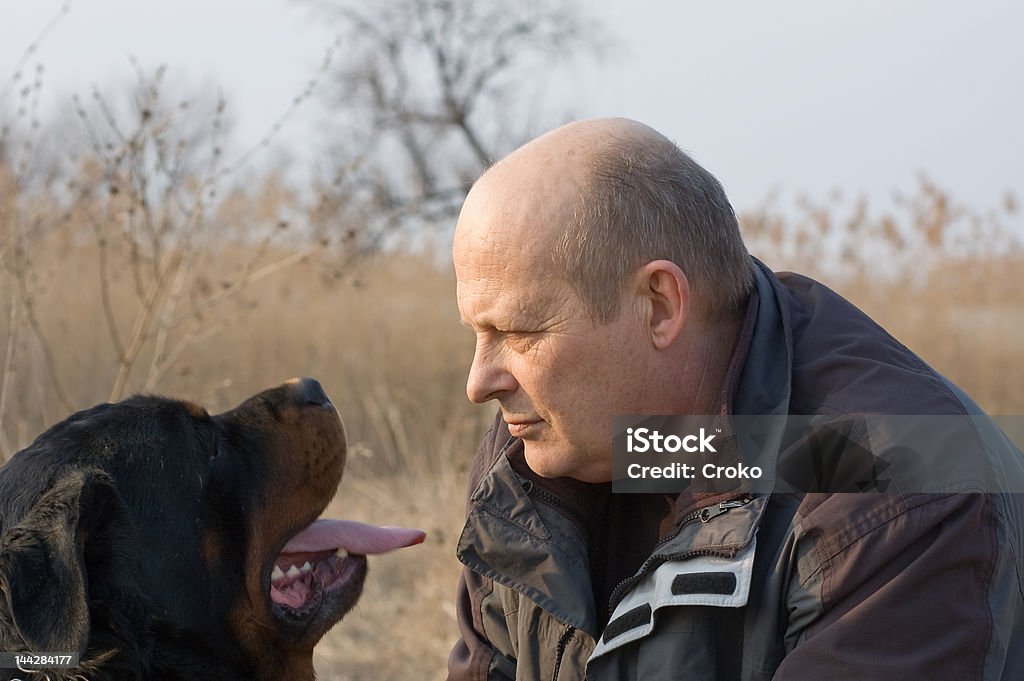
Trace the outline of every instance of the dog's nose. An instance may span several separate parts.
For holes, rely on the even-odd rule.
[[[320,406],[327,406],[331,405],[330,399],[326,394],[321,385],[316,379],[308,378],[297,379],[295,386],[297,397],[301,403],[306,404]]]

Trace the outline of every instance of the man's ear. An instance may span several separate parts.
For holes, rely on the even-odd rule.
[[[36,501],[30,511],[0,537],[0,592],[13,624],[27,648],[35,651],[84,652],[88,643],[90,624],[87,597],[87,577],[84,567],[84,549],[90,526],[95,524],[98,510],[107,505],[111,494],[117,494],[108,476],[102,473],[77,471],[58,481]]]
[[[647,328],[651,341],[657,349],[666,349],[678,338],[686,324],[691,310],[690,286],[687,277],[675,263],[667,260],[656,260],[647,263],[639,269],[637,276],[638,292],[645,305]]]

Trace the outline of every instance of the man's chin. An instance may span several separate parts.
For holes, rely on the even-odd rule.
[[[533,472],[545,478],[569,477],[583,482],[594,483],[610,482],[611,478],[611,463],[608,457],[602,463],[593,462],[589,465],[577,454],[568,454],[565,447],[558,447],[549,442],[524,440],[524,454],[526,463]]]
[[[564,454],[560,456],[548,443],[541,441],[524,440],[524,455],[527,464],[532,471],[542,477],[551,478],[564,477],[568,475]]]

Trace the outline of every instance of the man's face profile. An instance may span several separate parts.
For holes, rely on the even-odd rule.
[[[610,450],[612,417],[629,408],[630,398],[643,389],[643,372],[633,348],[638,346],[640,326],[627,308],[608,324],[594,323],[571,285],[555,271],[549,252],[569,209],[566,204],[575,191],[569,180],[547,181],[538,187],[530,165],[519,162],[496,168],[484,176],[469,195],[458,222],[453,253],[457,280],[457,299],[462,321],[476,333],[476,351],[467,382],[467,396],[478,404],[497,399],[511,435],[524,439],[526,459],[533,470],[546,477],[568,476],[590,482],[611,480]]]

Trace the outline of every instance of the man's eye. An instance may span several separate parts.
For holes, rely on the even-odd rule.
[[[539,337],[537,333],[521,332],[505,332],[504,336],[506,344],[512,349],[518,352],[526,351],[535,345]]]

